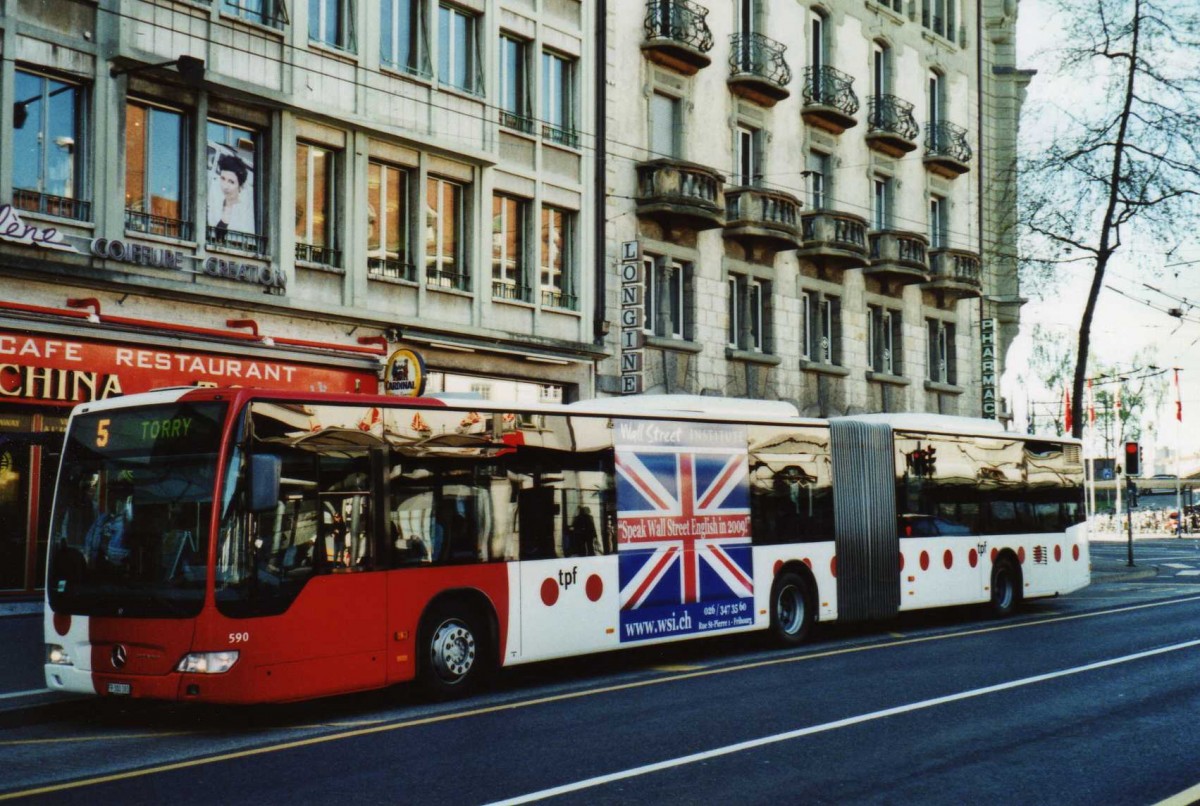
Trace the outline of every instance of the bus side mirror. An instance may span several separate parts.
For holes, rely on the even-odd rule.
[[[267,454],[255,454],[250,456],[249,477],[249,497],[248,508],[251,513],[258,513],[275,510],[278,503],[279,495],[282,463],[280,457]]]

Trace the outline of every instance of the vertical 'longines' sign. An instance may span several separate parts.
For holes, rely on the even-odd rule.
[[[621,394],[639,394],[643,388],[642,378],[644,334],[642,329],[644,320],[643,305],[644,283],[639,241],[635,241],[622,242],[620,270],[621,282],[620,336],[621,340]]]

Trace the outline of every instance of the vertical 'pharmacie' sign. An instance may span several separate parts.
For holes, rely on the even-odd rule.
[[[986,318],[981,321],[981,387],[982,417],[990,419],[998,419],[998,412],[996,386],[997,358],[996,354],[997,320],[993,318]]]
[[[620,331],[621,345],[621,394],[637,394],[643,391],[643,360],[644,334],[643,330],[644,314],[643,310],[644,280],[639,241],[627,241],[621,243],[621,261],[620,265],[621,285],[621,327]]]

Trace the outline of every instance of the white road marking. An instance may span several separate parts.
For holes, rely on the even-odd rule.
[[[6,699],[38,695],[48,693],[49,689],[44,688],[42,689],[22,691],[0,694],[0,699]]]
[[[1200,639],[1177,644],[1075,667],[952,694],[751,740],[595,777],[496,802],[496,806],[528,803],[682,766],[876,720],[1079,674],[1200,646]]]
[[[1176,576],[1200,576],[1200,570],[1191,569],[1187,570],[1182,570],[1177,572]]]
[[[1190,569],[1194,567],[1194,566],[1186,564],[1176,563],[1164,563],[1165,567],[1180,569]]]

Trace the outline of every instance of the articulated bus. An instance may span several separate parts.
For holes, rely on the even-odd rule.
[[[472,401],[191,388],[163,390],[79,406],[70,419],[51,518],[45,613],[46,685],[56,691],[195,702],[246,703],[291,701],[416,681],[441,697],[468,691],[496,667],[705,636],[763,630],[784,646],[802,643],[817,622],[880,619],[924,607],[988,603],[1003,616],[1025,599],[1068,593],[1089,584],[1080,447],[1074,440],[1012,434],[987,421],[929,415],[874,415],[823,420],[800,417],[789,403],[648,395],[563,405],[520,406]]]

